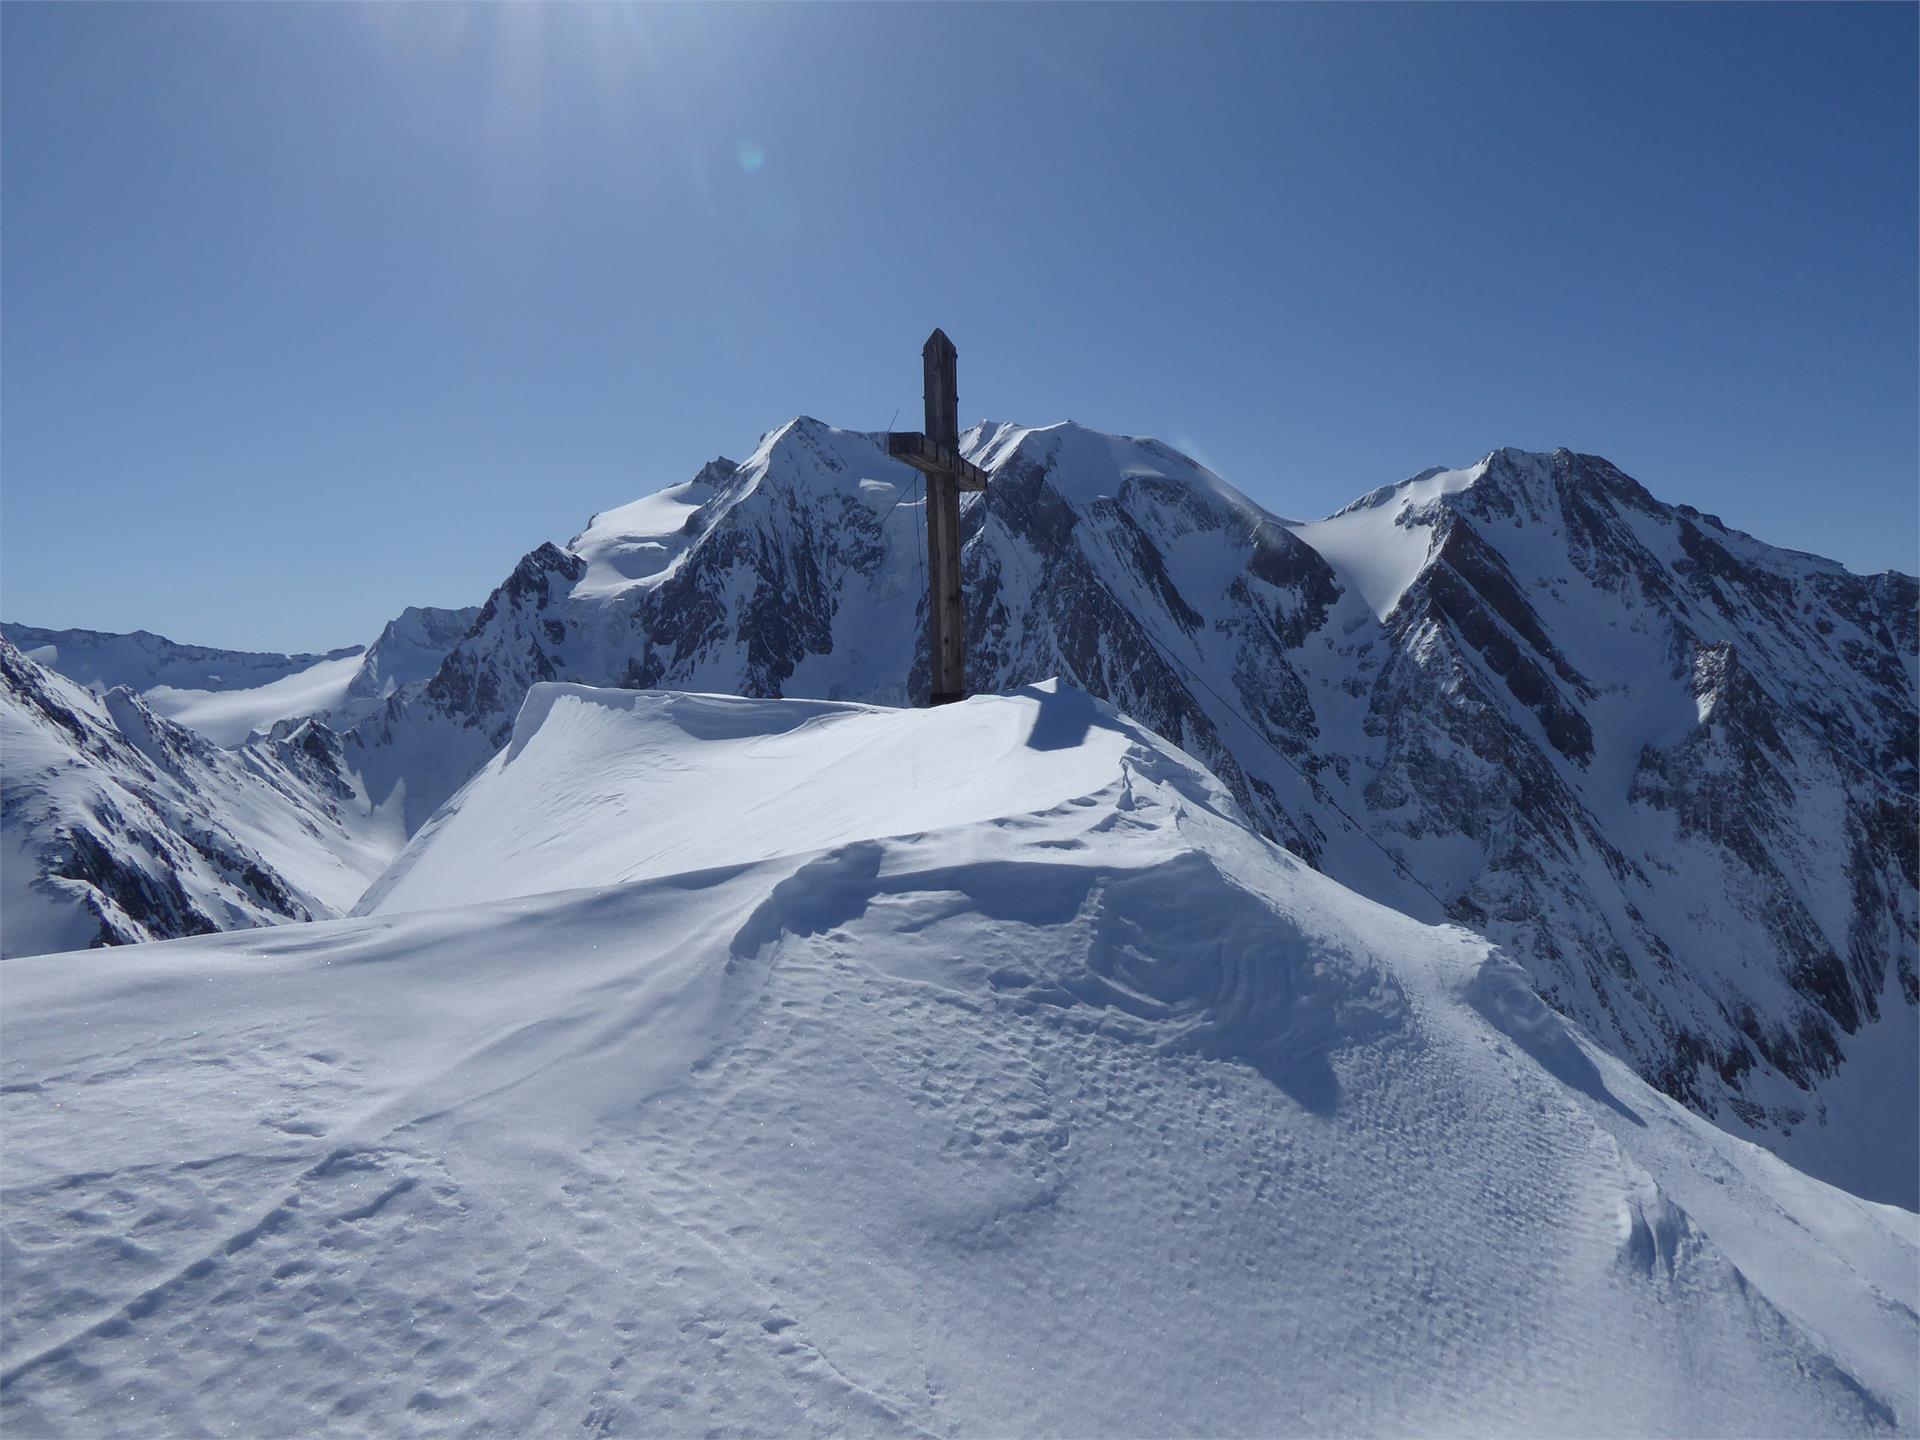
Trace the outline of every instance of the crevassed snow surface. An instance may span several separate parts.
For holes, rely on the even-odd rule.
[[[1836,1192],[1687,1113],[1568,1031],[1486,941],[1367,903],[1249,833],[1218,782],[1168,745],[1078,693],[1050,686],[899,717],[937,758],[902,791],[909,737],[862,707],[601,694],[564,686],[529,696],[506,761],[483,769],[411,867],[424,887],[435,846],[475,857],[474,896],[495,890],[517,849],[537,895],[5,964],[0,1053],[7,1281],[0,1331],[0,1413],[10,1433],[1142,1433],[1844,1434],[1916,1428],[1916,1216]],[[573,839],[486,796],[598,765],[625,827],[591,818]],[[728,771],[762,741],[807,781],[742,796]],[[599,884],[677,837],[699,868],[646,859],[646,879]]]

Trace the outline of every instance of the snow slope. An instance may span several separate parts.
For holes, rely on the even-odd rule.
[[[1507,948],[1549,1001],[1669,1095],[1857,1194],[1920,1206],[1920,1112],[1882,1097],[1920,1095],[1920,626],[1920,593],[1905,575],[1855,576],[1834,562],[1765,544],[1685,505],[1666,504],[1599,456],[1497,450],[1469,468],[1428,470],[1311,524],[1280,519],[1168,445],[1079,427],[983,423],[963,438],[994,483],[962,503],[970,687],[995,693],[1058,674],[1164,734],[1218,775],[1260,830],[1337,880],[1419,918],[1463,922]],[[369,808],[414,832],[503,747],[530,689],[551,682],[900,704],[923,692],[924,527],[918,477],[869,436],[802,417],[769,433],[744,463],[717,458],[690,480],[596,516],[570,542],[535,547],[476,611],[408,611],[375,643],[348,687],[340,763]]]
[[[195,730],[222,746],[237,746],[255,732],[269,729],[278,721],[335,711],[347,701],[349,689],[363,664],[363,652],[357,651],[337,659],[328,659],[277,680],[249,688],[228,690],[200,690],[161,685],[142,692],[142,698],[155,712]]]
[[[1385,621],[1430,560],[1440,498],[1466,489],[1487,473],[1488,461],[1467,469],[1428,471],[1400,485],[1386,487],[1360,499],[1324,521],[1290,527],[1355,587],[1379,621]]]
[[[351,906],[404,840],[341,769],[339,738],[315,723],[229,751],[164,718],[123,686],[99,696],[37,665],[0,636],[0,955],[30,954],[334,915]]]
[[[627,692],[548,684],[535,687],[522,707],[513,741],[422,830],[362,900],[355,913],[391,913],[564,888],[602,885],[822,848],[871,827],[876,797],[884,797],[888,833],[902,834],[995,818],[1018,796],[1026,806],[1048,806],[1101,786],[1128,746],[1120,730],[1104,730],[1066,749],[1034,747],[1027,706],[1001,706],[919,711],[800,701],[773,702],[662,692]],[[669,823],[689,794],[731,819],[724,827]],[[983,755],[991,758],[992,789],[972,784]]]
[[[509,742],[412,858],[427,909],[5,964],[0,1220],[9,1277],[0,1322],[0,1413],[10,1433],[1154,1433],[1853,1434],[1916,1429],[1916,1217],[1824,1187],[1658,1095],[1539,1004],[1515,965],[1467,930],[1428,927],[1356,896],[1250,832],[1228,790],[1184,755],[1081,693],[1044,685],[935,712],[882,715],[862,707],[536,687]],[[569,838],[567,800],[539,804],[540,777],[598,774],[605,794]],[[800,783],[742,791],[733,769],[766,770],[764,745]]]
[[[966,432],[963,447],[994,481],[962,510],[970,688],[997,693],[1057,674],[1163,733],[1220,777],[1259,829],[1344,884],[1420,918],[1464,922],[1506,947],[1551,1002],[1666,1093],[1863,1195],[1920,1206],[1920,1131],[1871,1095],[1920,1091],[1919,641],[1912,577],[1851,575],[1837,563],[1760,543],[1685,505],[1667,505],[1598,456],[1501,450],[1462,470],[1431,469],[1312,524],[1281,520],[1166,444],[1077,427],[986,423]],[[768,434],[746,462],[712,461],[691,481],[598,516],[568,545],[544,544],[522,558],[423,688],[396,695],[349,737],[346,758],[370,796],[417,827],[504,746],[530,688],[548,681],[897,704],[925,691],[923,521],[918,478],[871,437],[802,417]]]

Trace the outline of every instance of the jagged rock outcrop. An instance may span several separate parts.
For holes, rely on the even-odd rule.
[[[398,690],[431,679],[447,655],[471,627],[479,613],[479,607],[446,608],[409,606],[386,626],[365,653],[362,663],[346,689],[351,701],[383,701]]]

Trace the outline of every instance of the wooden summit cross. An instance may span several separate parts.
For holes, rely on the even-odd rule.
[[[965,638],[961,590],[958,492],[985,492],[988,475],[961,457],[958,450],[957,349],[941,329],[935,328],[923,348],[925,432],[890,432],[887,437],[888,454],[922,472],[925,477],[929,580],[928,643],[931,677],[930,705],[949,703],[965,698]]]

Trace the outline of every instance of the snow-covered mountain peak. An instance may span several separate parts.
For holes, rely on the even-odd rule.
[[[566,548],[586,563],[586,571],[573,592],[583,598],[608,598],[634,586],[657,585],[671,574],[698,532],[702,512],[740,468],[723,458],[711,462],[692,480],[669,487],[638,500],[594,515],[586,528],[571,540]]]
[[[962,434],[961,450],[977,465],[993,474],[1023,464],[1045,471],[1053,491],[1078,509],[1114,500],[1146,503],[1211,528],[1231,523],[1250,533],[1262,525],[1284,522],[1204,466],[1158,439],[1101,432],[1069,420],[1033,428],[1003,421],[983,422]]]
[[[349,702],[346,708],[356,719],[366,703],[385,699],[400,689],[428,680],[453,645],[463,636],[477,615],[477,607],[452,608],[409,606],[385,626],[373,645],[369,647],[347,690]]]
[[[1492,460],[1492,455],[1474,465],[1457,468],[1436,465],[1423,470],[1407,479],[1379,487],[1360,496],[1320,522],[1302,522],[1323,524],[1364,512],[1389,509],[1396,518],[1411,510],[1423,509],[1440,496],[1465,489],[1483,476]]]
[[[805,506],[835,495],[834,505],[853,500],[882,516],[915,491],[919,479],[912,469],[888,456],[883,433],[842,429],[804,414],[766,433],[745,462],[713,461],[694,479],[599,514],[565,548],[588,565],[574,592],[584,598],[607,598],[634,586],[651,587],[667,579],[689,547],[770,485]],[[1216,529],[1229,524],[1251,532],[1265,525],[1284,523],[1205,467],[1156,439],[1105,434],[1068,420],[1039,427],[989,419],[969,427],[961,436],[961,452],[989,473],[1023,465],[1045,473],[1055,494],[1078,509],[1114,500],[1153,505]]]
[[[1599,457],[1579,455],[1564,446],[1551,451],[1532,451],[1510,446],[1496,448],[1472,465],[1462,467],[1432,466],[1404,480],[1372,489],[1326,518],[1330,521],[1381,508],[1390,509],[1402,524],[1410,516],[1423,520],[1432,519],[1437,501],[1480,487],[1538,495],[1551,489],[1557,476],[1571,476],[1574,482],[1625,479],[1610,463]]]
[[[738,467],[741,474],[757,480],[766,477],[803,483],[838,485],[854,484],[879,461],[885,470],[913,473],[910,468],[887,457],[884,433],[840,428],[811,416],[800,415],[766,434],[754,452]]]

